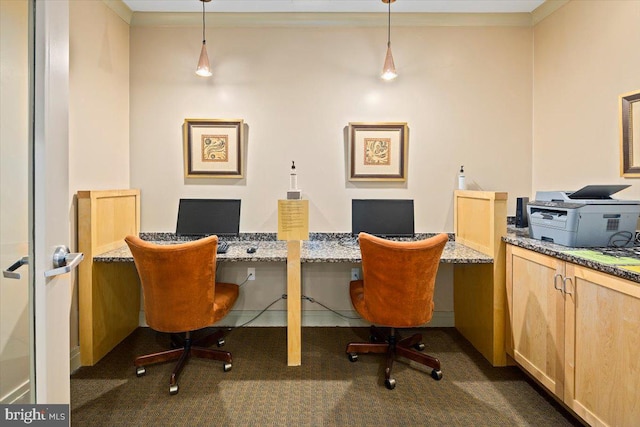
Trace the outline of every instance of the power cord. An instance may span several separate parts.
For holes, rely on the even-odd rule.
[[[230,327],[226,330],[231,331],[235,329],[244,327],[251,323],[257,319],[272,306],[281,300],[287,300],[287,294],[282,294],[281,296],[269,304],[262,310],[258,314],[248,321],[238,326]],[[340,317],[350,320],[357,320],[362,319],[359,317],[354,317],[346,316],[334,310],[322,303],[312,298],[302,294],[301,299],[302,299],[319,305]],[[249,275],[246,280],[241,284],[239,286],[243,284],[248,280]]]
[[[357,320],[362,319],[359,317],[352,317],[346,316],[334,310],[322,303],[312,298],[305,295],[302,295],[301,299],[314,303],[319,305],[342,318],[350,320]]]
[[[231,329],[230,330],[244,327],[256,320],[259,317],[272,306],[276,303],[281,300],[286,299],[286,294],[283,294],[281,297],[275,300],[268,305],[259,313],[254,317],[248,321],[243,324],[236,326]]]
[[[611,235],[607,246],[618,247],[626,247],[629,243],[633,241],[634,237],[633,233],[626,231],[620,231]]]
[[[239,284],[238,283],[238,287],[242,287],[250,278],[252,275],[253,274],[248,274],[245,280]]]

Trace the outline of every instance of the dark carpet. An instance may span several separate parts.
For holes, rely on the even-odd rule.
[[[169,395],[169,376],[174,362],[147,367],[146,376],[136,378],[133,357],[169,348],[169,337],[147,328],[139,328],[95,366],[81,368],[71,376],[71,425],[78,426],[320,426],[373,426],[391,424],[406,426],[566,426],[581,425],[516,367],[494,368],[453,328],[422,328],[427,353],[438,357],[442,363],[443,379],[439,382],[431,378],[429,369],[407,361],[395,362],[392,374],[398,384],[393,391],[384,387],[384,357],[376,355],[360,355],[358,362],[351,363],[344,352],[348,341],[364,341],[368,339],[368,328],[302,328],[302,367],[288,367],[286,353],[286,328],[252,328],[233,329],[226,337],[225,349],[233,354],[233,369],[225,374],[221,362],[191,358],[179,377],[179,394]]]

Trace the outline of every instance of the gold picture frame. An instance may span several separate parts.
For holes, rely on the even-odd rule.
[[[406,181],[407,177],[408,142],[408,127],[406,122],[380,122],[376,123],[358,122],[351,122],[349,126],[348,134],[349,138],[349,181]]]
[[[620,139],[621,161],[621,176],[626,177],[640,178],[640,90],[624,94],[619,96],[620,122]]]
[[[244,123],[242,119],[185,119],[183,127],[184,161],[185,177],[190,178],[243,178],[243,133]]]

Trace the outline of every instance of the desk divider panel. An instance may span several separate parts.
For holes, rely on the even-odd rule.
[[[287,352],[288,366],[301,366],[301,250],[302,240],[309,240],[309,213],[308,200],[278,200],[278,240],[287,240]]]
[[[107,266],[93,262],[93,257],[125,245],[124,238],[128,235],[138,235],[140,228],[140,190],[108,190],[106,191],[81,191],[77,192],[78,210],[78,250],[85,254],[85,260],[79,266],[79,330],[81,365],[92,366],[139,326],[140,286],[135,264],[130,263],[111,263]]]
[[[502,192],[457,190],[454,194],[454,230],[457,242],[490,256],[494,259],[493,264],[479,265],[454,265],[454,301],[455,327],[495,366],[503,366],[507,364],[505,345],[506,299],[505,274],[506,262],[505,245],[501,238],[506,234],[507,216],[506,212],[507,192]]]

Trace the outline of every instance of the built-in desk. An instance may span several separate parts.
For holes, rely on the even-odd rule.
[[[249,235],[239,240],[230,240],[227,253],[217,255],[218,262],[287,262],[287,242],[272,240],[245,240]],[[333,240],[321,239],[302,242],[301,257],[301,263],[340,263],[344,262],[357,263],[362,262],[359,247],[356,243],[341,243],[346,237]],[[449,241],[446,245],[441,258],[441,263],[468,264],[493,264],[493,258],[454,241]],[[128,247],[123,242],[123,246],[93,257],[94,262],[108,263],[121,262],[134,262]],[[146,240],[161,244],[181,243],[176,240],[160,240],[148,239],[156,233],[143,233],[142,237]],[[256,247],[257,251],[252,254],[247,253],[247,248]],[[429,236],[425,234],[420,236],[424,238]]]
[[[358,244],[346,234],[328,234],[316,233],[311,240],[302,242],[301,255],[301,263],[361,263],[361,256]],[[217,259],[219,263],[238,262],[287,262],[287,241],[264,240],[265,236],[246,234],[234,240],[229,240],[229,247],[227,252],[223,254],[218,254]],[[446,245],[441,258],[441,263],[470,264],[493,264],[493,258],[454,241],[450,240]],[[93,257],[94,263],[99,263],[104,266],[110,263],[133,263],[133,258],[128,247],[125,245],[118,248]],[[141,237],[156,243],[164,244],[179,243],[174,236],[164,234],[146,233]],[[289,348],[289,357],[298,360],[297,356],[301,350],[297,346],[293,349]],[[299,321],[291,323],[300,325],[301,312],[288,313]],[[247,253],[248,247],[256,247],[257,251],[251,254]],[[431,235],[423,234],[416,237],[419,239],[426,238]]]
[[[135,234],[139,228],[139,193],[135,190],[78,192],[79,231],[80,250],[92,261],[80,265],[85,270],[80,279],[80,303],[81,359],[83,365],[93,365],[137,327],[140,304],[139,282],[132,257],[123,240],[126,234]],[[494,365],[504,365],[506,358],[504,342],[504,243],[499,239],[506,234],[506,193],[481,191],[456,191],[454,195],[454,232],[444,250],[441,262],[454,265],[454,299],[455,327]],[[338,233],[310,233],[309,240],[302,242],[300,260],[301,264],[320,263],[357,263],[361,261],[359,248],[350,240],[350,235]],[[233,262],[287,262],[287,242],[277,241],[275,233],[245,234],[232,241],[228,252],[217,257],[221,264]],[[143,239],[168,243],[181,240],[169,233],[139,233]],[[251,246],[257,246],[257,251],[250,255],[246,250]],[[133,195],[135,202],[128,203],[129,195]],[[415,237],[421,239],[429,236],[422,234]]]

